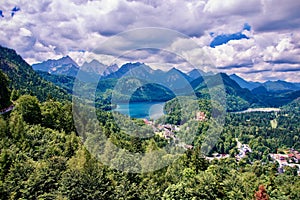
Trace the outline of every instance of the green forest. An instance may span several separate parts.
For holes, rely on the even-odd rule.
[[[148,137],[137,137],[152,132],[152,128],[139,119],[133,119],[100,107],[96,108],[96,119],[88,117],[93,110],[85,101],[74,107],[67,88],[60,88],[42,78],[30,68],[26,71],[31,77],[22,76],[14,77],[23,73],[23,60],[12,62],[21,58],[8,57],[14,53],[10,52],[6,55],[2,55],[0,75],[0,111],[13,103],[14,109],[0,114],[0,199],[56,199],[60,200],[69,199],[162,199],[166,200],[189,199],[228,199],[272,199],[279,200],[300,199],[300,178],[297,173],[297,167],[283,166],[283,173],[278,170],[280,166],[270,155],[278,153],[285,154],[289,151],[300,151],[300,98],[282,107],[281,112],[226,113],[224,125],[215,145],[211,148],[207,155],[203,154],[201,147],[211,145],[205,138],[210,126],[218,127],[212,118],[211,102],[206,99],[185,99],[183,105],[177,97],[167,102],[165,106],[166,115],[157,121],[155,125],[162,123],[176,125],[182,127],[176,133],[176,139],[166,139],[156,134]],[[238,143],[247,144],[252,151],[238,159]],[[195,120],[196,107],[205,114],[205,120]],[[193,148],[184,149],[178,145],[178,140],[185,142]],[[169,163],[158,170],[151,170],[156,163]],[[152,152],[159,152],[158,156],[138,158],[140,154],[151,155]],[[216,154],[229,156],[219,159],[210,159]],[[152,90],[157,86],[152,85],[142,91]],[[131,127],[137,127],[135,134],[127,134],[133,131]],[[133,169],[141,173],[134,173],[127,169]],[[123,166],[123,170],[118,170],[118,166]],[[294,162],[291,158],[288,163]]]

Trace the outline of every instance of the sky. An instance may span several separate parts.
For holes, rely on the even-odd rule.
[[[56,59],[68,55],[72,57],[78,64],[95,59],[107,65],[114,63],[121,65],[127,62],[143,62],[154,68],[167,69],[173,67],[186,71],[197,68],[207,71],[217,71],[229,74],[234,73],[250,81],[283,80],[300,83],[300,1],[294,0],[172,0],[165,1],[157,0],[18,0],[0,1],[0,45],[14,49],[30,64],[44,61],[48,59]]]

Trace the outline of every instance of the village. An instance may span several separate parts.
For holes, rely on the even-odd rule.
[[[165,139],[169,141],[173,140],[175,145],[183,148],[187,150],[195,148],[190,144],[186,144],[180,141],[180,139],[176,137],[176,132],[180,131],[180,125],[164,124],[160,124],[156,125],[153,121],[147,119],[143,119],[145,124],[151,126],[156,134]],[[270,158],[275,162],[273,163],[278,162],[279,166],[278,169],[278,173],[280,174],[285,172],[284,168],[287,166],[292,167],[297,167],[297,172],[300,177],[300,153],[293,149],[289,149],[286,153],[278,154],[269,154]],[[253,151],[248,144],[242,144],[236,137],[238,154],[234,156],[238,162],[245,157]],[[211,157],[205,156],[207,160],[211,161],[215,159],[223,159],[231,157],[229,154],[213,153]],[[205,112],[200,111],[196,113],[194,120],[199,121],[203,121],[207,120]]]
[[[297,151],[293,149],[289,149],[287,152],[278,154],[270,154],[270,156],[276,163],[277,161],[279,165],[278,169],[278,173],[284,173],[284,167],[288,166],[294,168],[292,167],[297,167],[297,172],[300,177],[300,153]]]

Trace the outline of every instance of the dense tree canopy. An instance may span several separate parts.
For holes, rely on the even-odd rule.
[[[24,121],[30,124],[37,124],[41,123],[41,111],[38,99],[36,97],[27,95],[23,95],[25,96],[21,96],[16,102],[16,105],[14,111],[12,112],[16,113],[22,117]]]
[[[10,95],[9,82],[8,78],[2,71],[1,69],[0,71],[0,87],[1,85],[0,90],[0,110],[2,110],[4,108],[8,107],[10,104]]]
[[[285,174],[278,174],[276,164],[269,159],[266,152],[276,151],[276,147],[289,147],[290,144],[297,143],[294,137],[299,133],[299,115],[294,115],[299,111],[288,107],[279,115],[268,113],[250,113],[239,115],[233,114],[227,115],[227,121],[218,143],[212,152],[228,153],[236,147],[235,137],[250,145],[253,150],[251,154],[239,161],[234,158],[234,150],[231,157],[209,162],[201,152],[201,135],[205,133],[205,120],[199,131],[198,145],[194,143],[195,147],[185,152],[179,157],[160,170],[148,172],[152,165],[161,161],[159,157],[145,158],[132,163],[133,159],[122,150],[116,151],[115,146],[133,152],[148,152],[156,151],[167,145],[167,141],[157,136],[149,139],[141,139],[129,136],[119,128],[111,113],[99,110],[97,111],[98,121],[100,129],[95,131],[94,123],[88,122],[83,123],[83,130],[87,131],[84,146],[81,138],[76,135],[69,102],[62,103],[50,99],[40,104],[36,97],[24,95],[16,101],[16,108],[6,117],[0,117],[0,148],[0,196],[9,199],[229,199],[283,199],[299,199],[300,180],[294,168],[285,168]],[[105,159],[110,162],[111,166],[123,164],[138,168],[147,172],[139,174],[116,170],[103,165],[102,161],[106,163]],[[271,129],[270,120],[278,119],[278,130]],[[141,131],[146,131],[147,127],[137,120]],[[125,124],[130,122],[129,118],[123,117],[121,121]],[[298,107],[298,102],[294,102],[291,106]],[[109,142],[103,143],[107,136]],[[294,140],[289,142],[287,137]]]

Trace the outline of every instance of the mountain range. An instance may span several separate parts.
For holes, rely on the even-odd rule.
[[[195,69],[187,73],[185,73],[175,68],[165,71],[157,69],[155,70],[143,63],[126,63],[119,68],[115,65],[107,66],[96,60],[93,60],[80,66],[71,58],[67,56],[57,60],[49,60],[30,66],[13,50],[2,47],[0,47],[0,69],[8,76],[11,81],[10,85],[11,89],[21,90],[22,92],[36,95],[42,100],[50,94],[59,98],[66,98],[72,91],[74,82],[79,71],[83,71],[85,78],[82,83],[83,88],[90,88],[89,81],[97,81],[98,85],[96,93],[101,101],[108,102],[111,97],[111,91],[115,92],[120,99],[133,95],[131,100],[136,101],[158,101],[162,99],[165,101],[171,99],[175,96],[184,96],[194,94],[200,98],[209,98],[207,85],[213,85],[213,87],[218,87],[222,84],[226,90],[228,110],[233,111],[246,109],[250,107],[269,106],[274,106],[276,107],[284,105],[299,97],[300,97],[300,84],[281,81],[268,81],[263,83],[247,81],[236,75],[216,74]],[[124,86],[120,87],[122,90],[116,92],[116,86],[120,85],[121,81]],[[133,91],[133,94],[123,94],[125,90]],[[221,77],[222,83],[218,82],[218,77]],[[91,76],[98,79],[90,78]],[[85,79],[87,83],[84,83]]]
[[[90,62],[86,62],[79,66],[70,56],[66,56],[56,60],[49,60],[39,63],[31,65],[35,71],[40,71],[47,72],[51,74],[59,75],[63,75],[75,77],[79,70],[92,74],[96,74],[100,75],[102,79],[113,78],[120,78],[124,76],[132,76],[140,78],[146,78],[160,84],[165,84],[169,86],[174,89],[180,87],[183,80],[190,82],[200,77],[205,77],[215,75],[211,72],[205,72],[199,69],[194,69],[187,73],[184,73],[178,69],[174,68],[166,72],[161,70],[154,70],[150,67],[143,63],[135,62],[137,63],[127,63],[121,66],[120,68],[115,64],[108,66],[94,59]],[[235,74],[231,74],[229,77],[237,83],[238,83],[241,88],[245,88],[250,90],[259,93],[267,91],[268,92],[275,93],[290,92],[300,90],[300,83],[292,83],[280,80],[274,81],[268,81],[263,83],[257,82],[247,81]],[[177,81],[182,78],[185,78],[179,81]]]
[[[120,79],[124,79],[130,77],[138,80],[142,80],[144,84],[148,84],[147,87],[159,90],[159,95],[154,93],[148,94],[143,93],[143,97],[136,95],[132,98],[136,101],[157,100],[163,96],[165,100],[169,98],[173,98],[173,95],[186,95],[195,94],[201,98],[209,98],[209,93],[207,89],[207,84],[214,85],[220,85],[217,80],[221,77],[226,92],[229,111],[233,111],[245,109],[249,107],[266,106],[276,106],[276,107],[284,105],[299,97],[300,85],[299,83],[291,83],[283,81],[268,81],[263,83],[247,81],[235,74],[229,75],[223,73],[219,74],[215,74],[211,72],[205,72],[198,69],[194,69],[187,73],[185,73],[175,68],[165,71],[158,69],[154,70],[149,66],[143,63],[138,62],[132,63],[127,63],[118,68],[114,64],[112,70],[107,70],[111,67],[100,63],[99,61],[94,60],[89,63],[85,63],[80,67],[83,71],[101,74],[101,88],[97,88],[103,92],[107,90],[114,90]],[[58,80],[62,79],[62,75],[71,75],[62,70],[60,70],[61,76],[53,81],[53,74],[49,75],[42,74],[39,72],[43,77],[70,91],[73,89],[71,88],[66,88],[66,83],[59,82]],[[118,92],[121,100],[125,98],[120,94],[125,93],[124,89],[130,91],[137,87],[136,82],[126,79],[126,84],[130,83],[131,85]],[[44,66],[44,69],[50,69],[51,65],[47,66]],[[73,61],[70,61],[69,65],[74,65]],[[175,94],[170,95],[170,90]],[[59,59],[57,65],[62,62]],[[157,85],[161,85],[163,87],[158,87]],[[138,92],[134,94],[142,94]]]
[[[97,74],[102,76],[106,76],[118,70],[118,66],[115,64],[108,66],[103,64],[96,60],[95,59],[90,62],[84,62],[80,67],[70,56],[66,56],[59,59],[55,60],[50,59],[46,61],[32,65],[32,67],[35,71],[39,71],[48,72],[49,74],[62,75],[76,77],[78,73],[80,70],[84,72],[89,75]]]
[[[235,74],[231,74],[233,75],[230,75],[230,78],[237,82],[242,88],[246,88],[253,91],[253,90],[260,89],[261,91],[262,87],[263,87],[265,91],[269,92],[278,93],[284,92],[295,91],[300,90],[300,83],[292,83],[280,80],[274,81],[267,81],[263,83],[257,82],[247,81],[243,79]]]
[[[71,76],[76,76],[77,73],[79,69],[79,67],[75,61],[73,61],[73,59],[68,56],[55,60],[50,59],[41,63],[37,64],[33,64],[32,67],[34,70],[45,71],[51,74],[61,74]]]
[[[246,88],[250,90],[254,90],[253,89],[258,87],[262,84],[258,82],[255,82],[247,81],[235,74],[231,74],[233,75],[230,75],[230,78],[239,84],[242,88]]]

